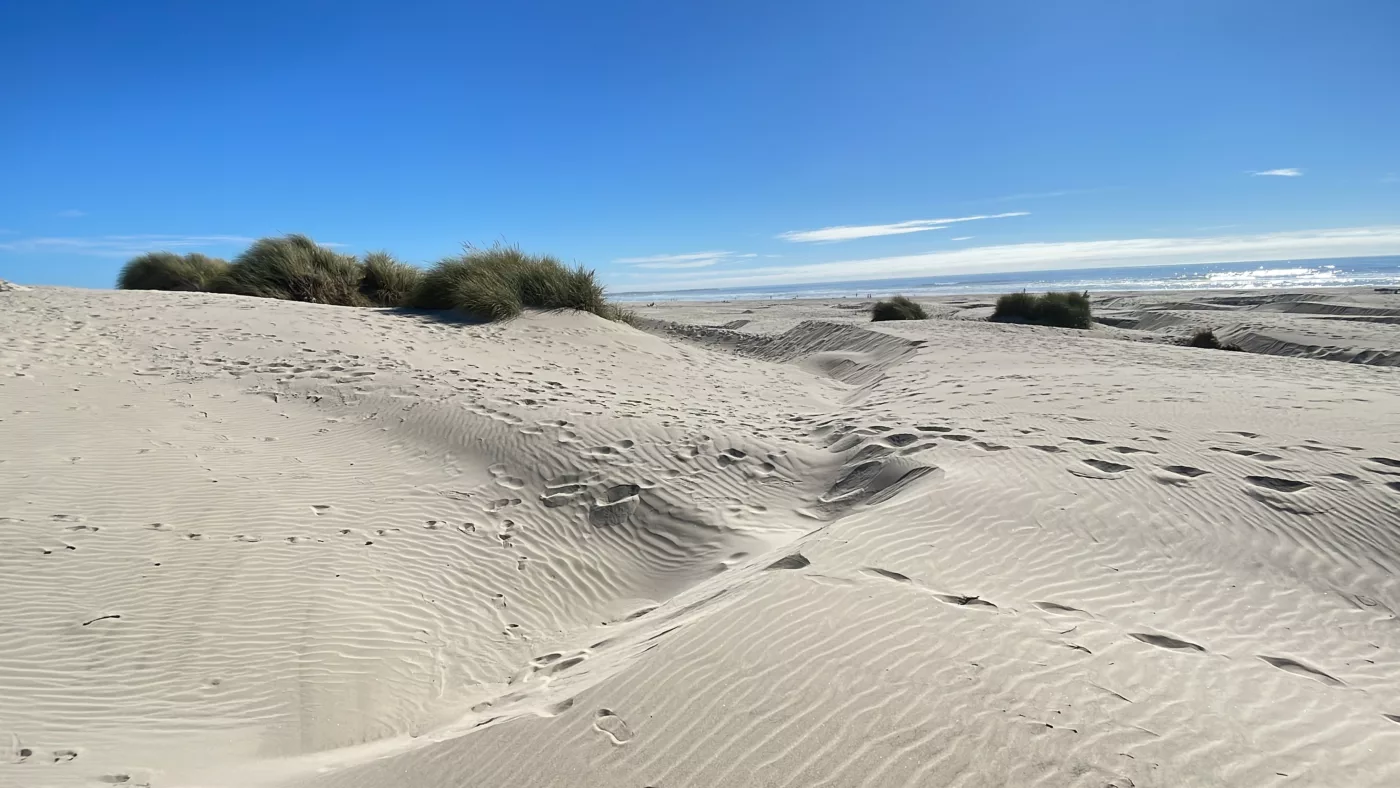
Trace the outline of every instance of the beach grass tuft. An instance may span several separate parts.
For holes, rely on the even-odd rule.
[[[896,320],[924,320],[929,316],[920,304],[902,295],[897,295],[886,301],[878,301],[872,309],[872,322]]]
[[[1023,292],[1005,294],[998,298],[992,317],[994,321],[1023,323],[1079,329],[1090,329],[1093,323],[1088,293],[1062,292],[1049,292],[1038,295]]]
[[[208,291],[212,283],[227,271],[229,265],[226,261],[196,253],[184,255],[162,251],[144,254],[132,259],[125,264],[118,275],[117,284],[118,289],[137,290]]]
[[[1220,349],[1222,346],[1212,329],[1204,329],[1195,333],[1186,344],[1192,347],[1210,349]]]
[[[636,314],[608,301],[594,271],[580,266],[568,266],[552,256],[526,254],[517,247],[498,244],[484,249],[468,245],[463,254],[443,259],[426,271],[401,261],[384,251],[366,253],[362,259],[322,246],[303,234],[258,239],[231,263],[197,254],[182,256],[167,252],[147,253],[128,262],[117,279],[119,288],[200,291],[355,307],[401,307],[431,310],[456,310],[477,320],[506,320],[517,316],[525,309],[584,311],[634,326],[640,321]]]
[[[371,302],[360,292],[361,266],[356,258],[319,245],[306,235],[292,234],[285,236],[259,239],[233,261],[228,270],[213,286],[217,292],[305,302],[349,306],[368,306]]]
[[[1215,335],[1213,329],[1204,329],[1197,332],[1188,340],[1184,344],[1194,348],[1215,349],[1239,352],[1244,350],[1237,345],[1222,343]]]
[[[568,267],[553,257],[526,254],[517,247],[498,244],[485,249],[470,247],[461,255],[444,259],[425,272],[407,305],[417,308],[435,310],[453,309],[481,320],[503,320],[518,316],[525,308],[586,311],[609,319],[621,319],[621,312],[606,301],[604,290],[593,271],[582,267]]]
[[[382,307],[399,307],[407,305],[422,279],[424,273],[418,267],[401,262],[384,250],[365,254],[362,260],[359,292],[370,304]]]

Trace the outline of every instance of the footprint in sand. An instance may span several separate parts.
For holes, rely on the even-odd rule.
[[[589,511],[589,523],[595,526],[606,527],[622,525],[636,511],[640,504],[639,494],[641,490],[640,486],[633,484],[621,484],[608,488],[601,499],[595,499]]]
[[[1258,655],[1258,658],[1274,667],[1287,672],[1306,677],[1315,679],[1330,686],[1345,686],[1344,682],[1325,672],[1290,658]]]
[[[1255,486],[1279,492],[1292,493],[1311,487],[1311,484],[1300,481],[1264,476],[1246,476],[1245,481]]]
[[[1042,601],[1033,603],[1039,608],[1047,612],[1062,614],[1080,614],[1089,615],[1086,611],[1063,604],[1047,601]]]
[[[493,500],[484,507],[486,511],[494,513],[502,510],[508,507],[521,504],[522,500],[518,498],[504,498]]]
[[[867,567],[863,570],[892,581],[907,583],[911,582],[910,578],[904,574],[876,567]]]
[[[1128,633],[1131,637],[1144,643],[1168,650],[1191,651],[1205,653],[1206,649],[1200,645],[1169,636],[1149,633]]]
[[[537,712],[538,716],[548,718],[555,717],[567,711],[572,708],[575,702],[574,698],[571,698],[549,705]]]
[[[1162,466],[1162,470],[1175,475],[1192,478],[1195,478],[1210,473],[1208,471],[1190,466],[1178,465],[1171,465],[1167,466]]]
[[[716,456],[717,463],[722,467],[728,467],[745,459],[748,455],[741,450],[730,448],[722,451]]]
[[[1374,472],[1384,474],[1400,474],[1400,460],[1384,457],[1370,457],[1368,461],[1382,467],[1380,469],[1372,468],[1368,469]]]
[[[1190,466],[1176,465],[1160,466],[1160,470],[1152,473],[1152,478],[1160,483],[1175,486],[1185,486],[1190,484],[1192,480],[1210,472]]]
[[[547,508],[556,508],[567,505],[581,499],[582,494],[587,491],[587,485],[580,483],[564,483],[558,484],[550,483],[541,497],[541,503]]]
[[[1094,459],[1086,459],[1081,462],[1089,468],[1070,467],[1066,469],[1072,474],[1086,478],[1114,480],[1122,478],[1125,472],[1132,470],[1132,466]]]
[[[811,565],[811,561],[800,553],[793,553],[778,560],[766,567],[765,570],[788,570],[801,569]]]
[[[951,605],[971,607],[985,607],[995,609],[999,608],[995,604],[975,596],[936,594],[935,595],[939,600]]]
[[[1211,447],[1212,451],[1231,453],[1236,455],[1250,458],[1265,462],[1277,462],[1283,460],[1283,457],[1276,455],[1249,449],[1234,449],[1218,447]]]
[[[633,732],[623,719],[610,709],[602,708],[597,711],[593,723],[594,728],[608,737],[612,744],[619,746],[627,743],[634,737]]]

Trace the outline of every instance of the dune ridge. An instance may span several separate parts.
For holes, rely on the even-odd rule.
[[[30,290],[3,294],[0,469],[1,729],[11,742],[0,785],[303,786],[480,785],[1071,786],[1400,784],[1400,630],[1400,388],[1393,368],[1122,341],[1114,329],[1079,332],[947,319],[864,326],[802,314],[642,310],[644,331],[581,313],[533,313],[507,323],[468,326],[421,316],[209,294]]]

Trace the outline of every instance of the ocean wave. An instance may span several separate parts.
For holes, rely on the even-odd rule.
[[[1320,267],[1262,268],[1251,270],[1210,272],[1205,277],[1204,285],[1212,287],[1236,287],[1247,288],[1270,287],[1325,286],[1349,284],[1355,280],[1339,276],[1335,266],[1328,265]]]

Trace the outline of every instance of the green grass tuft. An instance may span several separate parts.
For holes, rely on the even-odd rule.
[[[1196,332],[1186,344],[1192,347],[1210,349],[1219,349],[1223,347],[1211,328]]]
[[[624,323],[635,328],[641,328],[641,316],[636,312],[618,305],[609,303],[602,314],[602,316],[612,321]]]
[[[384,307],[398,307],[406,305],[422,279],[423,273],[421,269],[399,261],[386,251],[367,253],[362,260],[359,292],[372,305]]]
[[[1242,352],[1243,348],[1237,345],[1221,343],[1214,333],[1212,329],[1205,329],[1195,333],[1185,344],[1191,347],[1209,349],[1215,349],[1238,352]]]
[[[1040,295],[1021,292],[1008,294],[999,297],[991,319],[995,321],[1013,322],[1081,329],[1091,328],[1093,323],[1088,293],[1050,292]]]
[[[872,310],[872,322],[894,320],[920,320],[927,319],[928,315],[921,305],[902,295],[895,295],[888,301],[877,301]]]
[[[516,317],[525,309],[586,311],[612,320],[636,325],[637,315],[608,302],[594,271],[578,266],[570,268],[551,256],[527,255],[515,247],[497,245],[484,249],[468,247],[464,254],[442,260],[426,272],[383,251],[367,253],[362,260],[319,245],[305,235],[294,234],[257,240],[231,264],[196,254],[184,256],[159,251],[130,260],[118,276],[118,286],[124,289],[194,290],[346,306],[410,307],[434,310],[454,309],[481,320],[502,320]]]
[[[478,319],[503,320],[518,316],[525,308],[552,310],[570,309],[589,312],[611,319],[618,319],[618,311],[606,301],[602,285],[597,282],[594,272],[582,267],[569,268],[553,257],[528,255],[511,246],[496,245],[486,249],[469,248],[463,255],[442,260],[424,274],[407,305],[423,309],[455,309]]]
[[[294,234],[281,237],[260,239],[233,261],[226,274],[214,284],[218,292],[306,302],[350,306],[367,306],[370,302],[360,291],[362,269],[356,258],[320,246],[304,235]]]
[[[226,261],[196,253],[181,255],[163,251],[140,255],[125,264],[118,275],[117,284],[118,289],[140,290],[207,291],[215,281],[227,271],[229,265]]]

